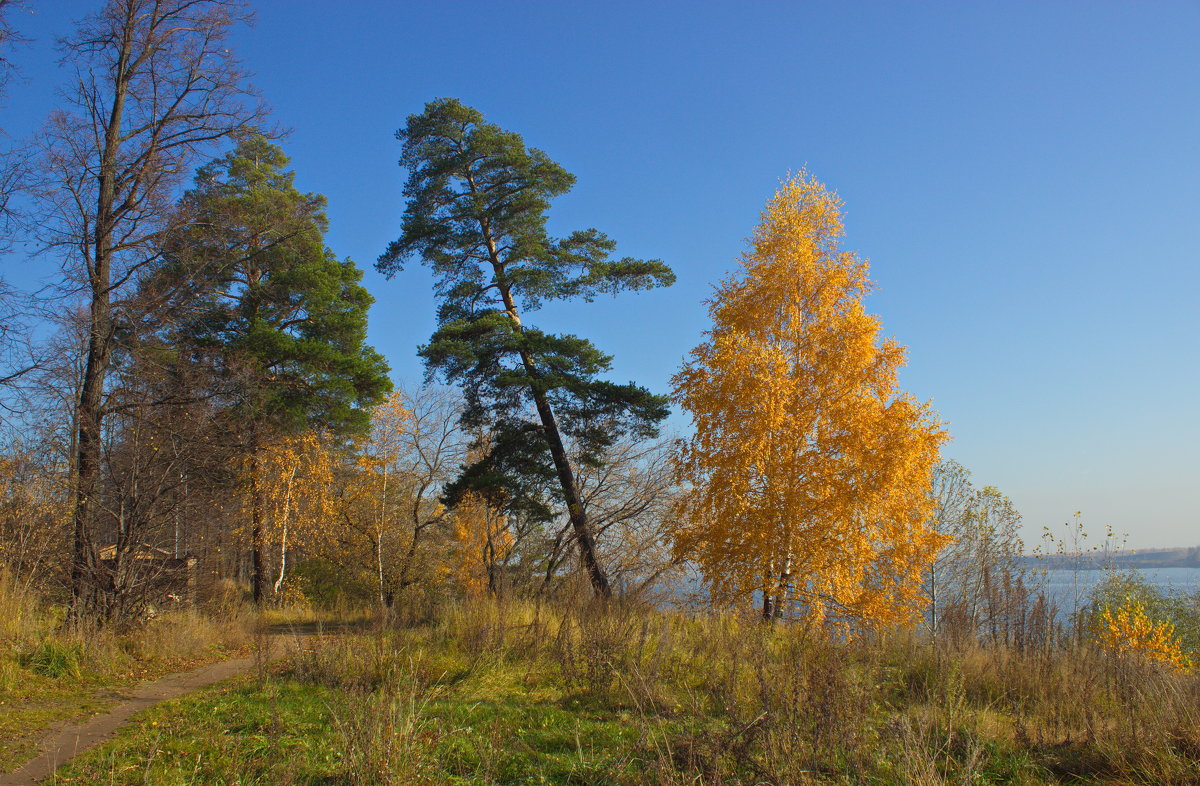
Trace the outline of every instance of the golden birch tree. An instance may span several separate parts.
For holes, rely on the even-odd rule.
[[[415,412],[405,405],[403,393],[394,391],[372,411],[372,427],[363,452],[359,458],[359,493],[365,493],[370,510],[366,530],[371,540],[374,578],[380,607],[387,608],[388,602],[385,537],[396,528],[396,516],[388,494],[395,496],[395,487],[408,482],[407,478],[396,476],[396,468],[403,450],[406,435],[411,429]]]
[[[677,556],[694,561],[702,571],[716,603],[746,602],[761,596],[764,617],[796,616],[818,623],[886,624],[910,620],[920,606],[922,573],[948,539],[929,528],[931,473],[946,435],[929,406],[898,390],[897,375],[906,351],[894,339],[880,339],[880,320],[865,311],[863,300],[870,288],[867,261],[842,248],[841,200],[805,172],[786,180],[766,207],[737,273],[720,284],[708,304],[713,326],[673,379],[675,400],[693,417],[694,435],[681,444],[677,465],[690,490],[679,507],[674,543]]]
[[[389,608],[395,588],[396,560],[405,547],[405,517],[414,481],[402,463],[409,436],[413,428],[415,412],[407,405],[403,391],[394,391],[372,410],[370,431],[358,446],[357,457],[343,469],[337,505],[343,526],[339,539],[330,543],[325,555],[331,562],[346,570],[369,573],[380,609]]]
[[[277,599],[283,590],[289,566],[289,556],[294,549],[308,542],[325,538],[333,516],[333,500],[331,494],[334,461],[330,446],[316,433],[308,431],[295,436],[280,439],[263,446],[256,457],[259,502],[247,499],[246,504],[261,504],[267,538],[277,554],[273,592]]]

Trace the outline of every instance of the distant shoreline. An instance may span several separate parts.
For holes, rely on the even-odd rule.
[[[1200,546],[1166,549],[1158,549],[1141,551],[1091,552],[1080,554],[1058,554],[1038,556],[1026,555],[1019,558],[1022,567],[1052,569],[1101,570],[1109,568],[1122,569],[1195,568],[1200,568]]]

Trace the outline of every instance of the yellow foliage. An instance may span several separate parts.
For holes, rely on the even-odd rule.
[[[65,472],[60,474],[21,451],[19,445],[13,445],[6,456],[0,456],[0,568],[6,566],[25,581],[30,581],[35,576],[43,576],[53,569],[55,561],[63,556],[63,528],[69,516],[69,508]]]
[[[334,459],[329,445],[315,432],[306,432],[295,436],[279,439],[260,445],[257,451],[247,458],[248,492],[247,505],[261,516],[264,544],[269,543],[278,551],[277,569],[278,575],[274,585],[277,600],[286,579],[289,550],[298,544],[317,543],[334,537],[331,528],[333,512],[332,486]]]
[[[307,532],[317,529],[331,517],[330,485],[332,481],[333,460],[328,448],[316,433],[307,432],[302,434],[270,443],[261,448],[258,457],[260,476],[260,490],[263,496],[267,525],[274,538],[279,538],[285,529]]]
[[[453,509],[451,533],[453,561],[448,567],[451,580],[457,583],[470,596],[482,596],[487,589],[497,567],[505,562],[514,545],[514,539],[507,525],[507,516],[480,496],[469,492]]]
[[[350,474],[344,486],[340,503],[344,519],[356,521],[359,531],[368,536],[371,543],[378,544],[384,532],[396,527],[394,505],[388,504],[398,489],[411,483],[411,479],[398,474],[396,465],[404,449],[404,442],[413,421],[413,411],[406,406],[401,391],[394,391],[372,411],[371,430],[361,445],[355,462],[357,471]]]
[[[286,497],[290,494],[293,506],[304,507],[303,513],[314,520],[328,517],[330,503],[328,491],[332,478],[333,461],[328,446],[312,431],[301,435],[266,446],[260,458],[267,484],[268,497],[273,505],[272,516],[276,521],[288,518]]]
[[[373,409],[371,431],[364,449],[364,457],[383,466],[394,463],[402,452],[405,438],[413,426],[414,411],[406,405],[403,391],[397,390],[389,394],[387,398]]]
[[[673,380],[675,399],[692,415],[696,433],[679,450],[680,475],[693,488],[681,506],[675,548],[678,556],[694,560],[703,571],[716,602],[746,601],[756,593],[768,597],[774,617],[786,612],[816,622],[841,620],[885,624],[910,620],[919,607],[921,573],[949,539],[929,529],[931,473],[946,435],[928,406],[897,390],[897,376],[905,351],[894,339],[879,340],[879,319],[865,312],[862,299],[870,287],[867,261],[841,249],[841,200],[804,173],[786,180],[766,207],[738,273],[722,282],[708,304],[713,326]]]
[[[343,464],[337,474],[335,498],[336,538],[320,545],[320,557],[371,583],[381,605],[390,605],[408,587],[432,573],[448,576],[442,553],[429,547],[443,520],[444,508],[435,498],[444,473],[451,464],[457,411],[442,405],[444,400],[436,390],[395,391],[372,410],[371,431],[357,443],[353,461]]]
[[[1181,669],[1189,669],[1192,665],[1189,657],[1184,653],[1180,639],[1175,633],[1174,624],[1169,621],[1156,621],[1149,617],[1143,603],[1128,599],[1115,610],[1107,605],[1101,612],[1097,622],[1097,638],[1103,646],[1117,651],[1131,654],[1168,664]]]

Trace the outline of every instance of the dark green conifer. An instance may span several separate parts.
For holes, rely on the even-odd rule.
[[[580,461],[598,461],[602,451],[625,433],[652,435],[667,414],[667,399],[634,384],[618,384],[599,378],[610,369],[611,358],[580,337],[545,332],[523,322],[521,317],[546,302],[669,285],[675,276],[661,260],[610,259],[616,243],[595,229],[579,230],[561,239],[548,236],[546,225],[549,200],[570,190],[575,178],[541,151],[526,147],[521,136],[485,122],[481,113],[450,98],[431,102],[396,135],[404,144],[401,164],[409,170],[401,237],[392,243],[377,263],[377,269],[391,276],[410,258],[420,258],[437,276],[438,328],[421,353],[430,371],[465,389],[468,425],[490,431],[490,452],[455,485],[507,485],[507,499],[528,501],[527,495],[512,492],[540,485],[532,481],[552,466],[584,565],[597,596],[611,594],[563,438],[569,438]]]
[[[250,464],[255,601],[262,601],[267,583],[262,505],[257,482],[257,457],[260,446],[267,440],[313,428],[337,435],[362,431],[369,426],[370,409],[392,388],[384,358],[365,342],[368,310],[374,300],[361,284],[362,271],[350,260],[340,260],[324,243],[327,224],[324,196],[299,192],[282,149],[260,136],[244,139],[234,151],[202,168],[180,207],[193,217],[186,229],[170,238],[165,275],[185,284],[175,302],[178,336],[201,359],[207,359],[215,368],[222,399],[243,442]]]

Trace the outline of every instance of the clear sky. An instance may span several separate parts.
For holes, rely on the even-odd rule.
[[[234,43],[290,137],[285,143],[302,187],[330,197],[331,247],[367,268],[366,283],[376,297],[370,340],[388,357],[397,381],[417,382],[422,372],[414,350],[433,330],[433,302],[426,273],[417,267],[388,282],[368,268],[399,231],[402,179],[394,131],[433,97],[455,96],[547,152],[578,177],[578,186],[552,208],[552,230],[595,226],[617,239],[622,254],[664,258],[680,279],[672,289],[546,309],[534,321],[546,329],[580,333],[615,355],[615,377],[666,392],[670,376],[707,326],[703,300],[733,265],[779,177],[804,165],[846,201],[847,245],[871,259],[876,290],[868,305],[911,353],[902,384],[939,410],[954,437],[945,453],[1009,495],[1025,516],[1028,539],[1081,511],[1091,530],[1110,522],[1137,547],[1200,544],[1200,308],[1200,2],[622,2],[399,2],[395,0],[257,0],[258,25],[238,33]],[[28,0],[32,11],[13,20],[33,42],[15,55],[25,79],[12,87],[0,126],[15,134],[42,120],[64,73],[55,67],[53,40],[99,3],[89,0]],[[18,256],[0,266],[6,278],[24,284],[38,271]]]

